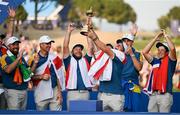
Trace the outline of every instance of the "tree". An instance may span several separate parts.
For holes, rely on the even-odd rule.
[[[164,29],[170,26],[170,21],[168,16],[162,16],[162,17],[158,19],[158,23],[160,28]]]
[[[131,6],[123,2],[123,0],[106,0],[105,5],[104,13],[103,14],[103,18],[107,19],[110,23],[111,22],[119,24],[125,24],[130,21],[134,23],[136,20],[136,15],[132,8],[130,7]]]
[[[171,26],[170,25],[171,20],[180,20],[180,12],[179,14],[180,10],[180,7],[174,6],[176,7],[174,7],[171,9],[170,10],[167,14],[168,15],[162,16],[158,19],[158,23],[160,28],[164,28],[164,29]]]
[[[180,6],[178,7],[176,6],[171,9],[170,10],[168,14],[167,14],[170,19],[173,19],[180,20],[180,12],[179,14],[180,10]]]
[[[21,22],[25,21],[28,15],[27,11],[26,11],[22,5],[21,5],[17,8],[16,13],[16,17],[15,17],[17,21],[23,21]]]
[[[70,1],[68,0],[56,0],[56,5],[60,5],[58,4],[64,5]]]
[[[17,22],[16,27],[15,25],[16,31],[17,33],[19,30],[19,22],[21,21],[22,22],[26,20],[28,15],[27,11],[26,11],[22,5],[18,6],[18,7],[16,11],[16,14],[15,19]]]
[[[92,6],[95,12],[95,15],[100,18],[104,18],[108,20],[107,21],[119,24],[124,24],[130,21],[133,22],[137,21],[136,20],[136,14],[133,10],[130,5],[126,4],[123,0],[89,0],[84,0],[82,4],[82,0],[74,0],[72,4],[72,9],[71,7],[70,12],[68,16],[68,17],[72,22],[74,17],[75,16],[77,20],[79,16],[79,20],[83,20],[84,19],[86,10],[87,10]]]

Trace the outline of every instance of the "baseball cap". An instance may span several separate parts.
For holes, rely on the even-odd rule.
[[[134,41],[134,36],[130,34],[125,34],[122,36],[122,40],[127,39],[132,40],[130,41]]]
[[[72,50],[77,47],[80,47],[82,51],[84,48],[85,47],[81,44],[77,44],[75,45],[74,45]]]
[[[158,48],[161,46],[162,46],[167,50],[165,51],[169,51],[169,47],[167,43],[168,42],[162,42],[164,43],[158,42],[156,45],[157,49]]]
[[[5,43],[6,47],[7,46],[16,42],[17,42],[21,43],[19,39],[17,37],[13,36],[9,38],[8,38]]]
[[[39,43],[45,43],[54,42],[52,43],[56,42],[49,37],[50,36],[45,35],[43,36],[41,36],[39,40]]]
[[[122,39],[118,39],[116,42],[117,44],[122,43],[123,43]]]
[[[112,48],[113,49],[114,48],[112,44],[108,43],[105,45],[108,46]]]
[[[0,32],[0,39],[4,39],[6,36],[6,35]]]
[[[124,49],[124,51],[126,51],[128,47],[125,42],[124,43],[122,39],[118,39],[116,42],[116,44],[122,44]]]

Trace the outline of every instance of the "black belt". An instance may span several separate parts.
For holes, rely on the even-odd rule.
[[[82,90],[78,89],[67,89],[67,91],[90,91],[92,90],[84,89]]]

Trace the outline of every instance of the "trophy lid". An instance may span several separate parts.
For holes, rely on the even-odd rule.
[[[89,10],[86,11],[86,15],[92,17],[93,17],[94,13],[92,7],[92,5]]]

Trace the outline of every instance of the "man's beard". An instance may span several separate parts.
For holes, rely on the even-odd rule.
[[[19,51],[10,50],[11,52],[12,54],[13,52],[13,55],[17,56],[19,52]]]
[[[83,56],[77,57],[76,55],[72,54],[73,57],[77,60],[81,59],[82,57]]]

